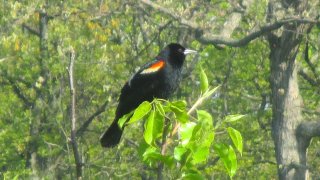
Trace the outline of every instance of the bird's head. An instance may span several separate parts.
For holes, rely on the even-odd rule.
[[[190,49],[187,49],[181,45],[176,43],[172,43],[168,45],[167,45],[165,49],[163,50],[162,55],[164,52],[164,54],[167,58],[170,64],[180,66],[180,67],[182,66],[184,61],[187,54],[195,53],[198,52]]]

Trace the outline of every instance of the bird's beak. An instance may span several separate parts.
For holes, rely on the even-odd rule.
[[[193,53],[197,53],[197,51],[189,49],[185,49],[183,53],[184,53],[184,55],[190,54]]]

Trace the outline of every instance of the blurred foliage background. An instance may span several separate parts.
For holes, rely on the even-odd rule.
[[[31,0],[29,1],[1,1],[0,6],[0,148],[0,178],[5,179],[38,177],[46,179],[75,179],[75,164],[72,149],[69,142],[70,134],[70,99],[68,74],[66,69],[69,64],[69,48],[73,47],[76,55],[75,68],[77,129],[83,128],[78,134],[77,139],[83,163],[83,179],[154,179],[156,170],[143,164],[139,158],[135,142],[142,139],[142,123],[133,124],[126,131],[120,145],[112,149],[102,149],[99,143],[99,137],[106,127],[112,122],[120,90],[122,86],[141,65],[152,60],[165,45],[171,42],[179,42],[188,48],[197,50],[199,55],[188,57],[184,67],[184,78],[178,91],[172,99],[185,100],[189,109],[200,95],[200,84],[198,76],[201,64],[207,75],[211,87],[221,86],[218,92],[203,104],[201,108],[209,112],[216,122],[231,114],[244,114],[246,117],[232,125],[242,133],[244,144],[242,156],[238,156],[238,170],[233,179],[277,179],[277,169],[271,132],[271,109],[269,79],[269,45],[262,37],[243,47],[217,47],[201,43],[194,38],[194,33],[170,17],[154,11],[150,8],[142,5],[141,1],[101,0],[82,1],[78,0],[55,1]],[[212,33],[220,32],[226,20],[226,16],[235,10],[234,1],[177,1],[166,0],[157,2],[180,15],[187,9],[197,14],[195,21],[205,27],[213,28]],[[245,36],[252,29],[265,23],[266,1],[251,1],[252,5],[245,10],[244,17],[231,36],[237,38]],[[304,117],[311,120],[319,118],[319,87],[312,85],[307,81],[299,76],[300,89],[304,102]],[[208,179],[228,179],[222,161],[214,161],[216,155],[213,151],[200,172]],[[304,41],[309,43],[309,54],[314,65],[316,74],[320,74],[319,54],[320,40],[320,28],[314,28],[309,34],[304,36]],[[314,137],[308,151],[308,162],[311,176],[315,179],[320,177],[320,139]],[[301,50],[298,56],[299,66],[309,74],[313,73],[303,59],[305,46],[300,46]],[[215,141],[231,141],[226,132],[216,133]],[[171,179],[178,171],[164,169],[164,177]],[[91,116],[102,107],[103,111],[90,120]]]

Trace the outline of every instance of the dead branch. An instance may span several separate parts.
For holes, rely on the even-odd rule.
[[[75,53],[73,49],[74,48],[71,48],[70,53],[70,63],[68,68],[69,82],[70,86],[71,104],[71,135],[70,142],[72,146],[73,151],[75,160],[76,168],[77,179],[82,179],[82,161],[80,155],[76,138],[76,91],[74,85],[74,69]]]

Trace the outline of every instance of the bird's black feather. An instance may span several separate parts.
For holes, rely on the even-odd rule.
[[[184,55],[185,48],[181,45],[172,43],[168,45],[165,49],[161,51],[154,61],[148,63],[141,67],[139,71],[135,73],[129,81],[127,81],[121,90],[118,106],[116,110],[116,114],[113,122],[109,128],[104,132],[100,139],[101,145],[104,147],[112,147],[118,144],[121,138],[123,130],[119,128],[118,121],[123,115],[127,114],[136,108],[144,101],[151,101],[155,98],[159,98],[166,99],[176,90],[180,82],[181,78],[181,70],[183,63],[185,59],[185,53]]]

